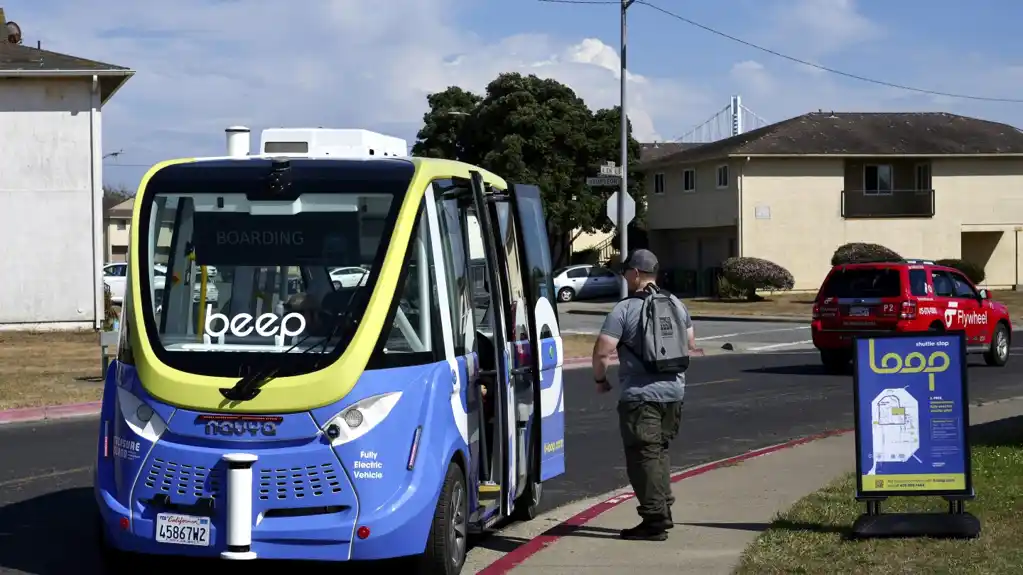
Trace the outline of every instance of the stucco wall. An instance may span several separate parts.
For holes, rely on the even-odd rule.
[[[60,323],[92,325],[95,317],[92,168],[90,117],[92,97],[89,80],[0,79],[0,159],[0,251],[4,265],[4,279],[0,283],[0,325]],[[97,111],[96,130],[100,127]]]

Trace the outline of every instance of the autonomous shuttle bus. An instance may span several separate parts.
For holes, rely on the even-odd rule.
[[[136,198],[118,356],[107,371],[94,482],[104,557],[122,566],[140,555],[176,555],[234,560],[284,559],[340,561],[410,557],[420,573],[459,574],[465,559],[467,534],[509,517],[533,518],[540,500],[542,482],[565,472],[562,356],[544,214],[537,186],[508,183],[483,169],[453,161],[408,157],[404,141],[361,130],[265,130],[257,155],[249,155],[246,131],[230,132],[228,157],[176,160],[155,165],[142,179]],[[348,267],[366,270],[364,281],[336,282],[331,272]]]

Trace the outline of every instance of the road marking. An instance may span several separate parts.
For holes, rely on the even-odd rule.
[[[805,341],[792,342],[788,342],[756,347],[752,348],[748,348],[747,351],[753,352],[770,350],[799,345],[809,344],[813,343],[813,340],[803,340]]]
[[[715,380],[706,382],[686,383],[686,389],[693,387],[697,387],[715,384],[718,384],[732,382],[737,382],[741,380],[738,378],[730,378],[728,379]]]
[[[92,466],[85,466],[87,467],[82,467],[43,474],[4,481],[5,482],[0,482],[0,488],[47,479],[50,479],[63,476],[91,470]]]
[[[714,340],[719,339],[736,337],[748,335],[771,333],[794,331],[809,329],[809,326],[801,326],[794,328],[780,328],[765,330],[748,331],[703,337],[697,337],[696,341]]]

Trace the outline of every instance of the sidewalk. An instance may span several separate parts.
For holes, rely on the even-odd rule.
[[[841,475],[854,471],[854,438],[851,432],[775,451],[734,464],[717,466],[704,473],[697,471],[683,472],[673,487],[676,498],[673,513],[676,525],[665,542],[624,541],[617,538],[618,530],[638,523],[635,500],[631,497],[582,525],[554,530],[562,536],[520,562],[511,572],[518,575],[629,573],[647,575],[728,575],[736,567],[744,550],[775,517],[798,501]],[[1023,414],[1023,397],[971,407],[971,423],[976,425]],[[491,567],[486,573],[505,572]]]

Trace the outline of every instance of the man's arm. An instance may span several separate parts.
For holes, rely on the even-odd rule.
[[[678,302],[683,315],[683,324],[686,329],[688,346],[689,352],[697,351],[694,324],[686,306],[679,299]]]
[[[614,353],[624,332],[625,322],[624,305],[619,303],[608,314],[601,329],[593,348],[592,363],[593,372],[595,381],[600,382],[606,381],[607,370],[611,355]]]

